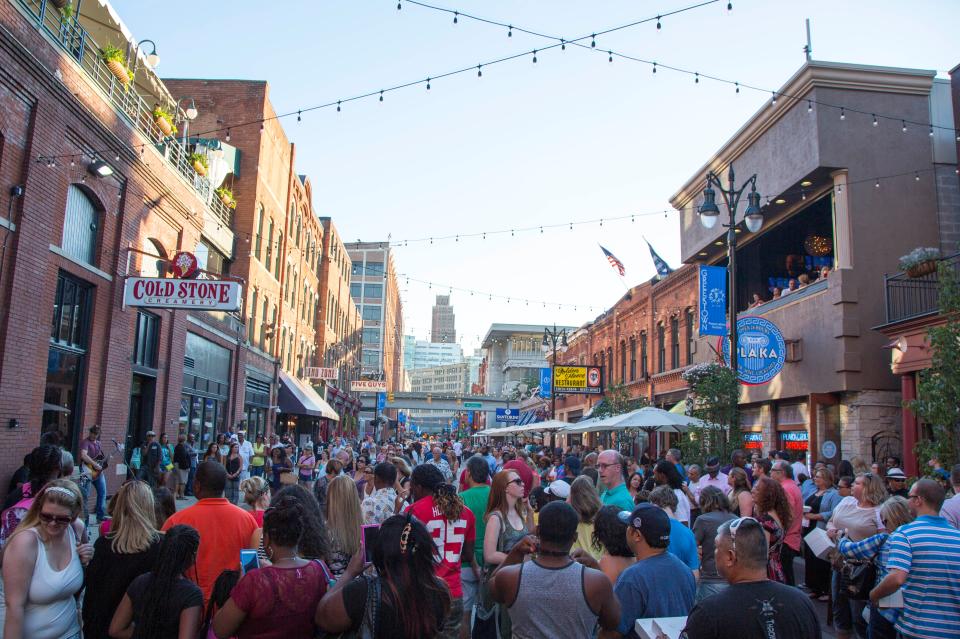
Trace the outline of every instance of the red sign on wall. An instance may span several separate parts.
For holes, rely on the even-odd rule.
[[[198,262],[196,256],[191,253],[183,251],[175,254],[171,262],[171,269],[174,277],[180,279],[187,279],[195,275],[198,269]]]

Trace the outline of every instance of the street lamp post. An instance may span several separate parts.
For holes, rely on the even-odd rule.
[[[553,373],[556,363],[557,353],[564,353],[567,349],[567,333],[566,329],[558,329],[555,324],[552,329],[548,327],[544,327],[544,334],[542,342],[542,349],[545,354],[552,353],[551,364],[551,385],[550,389],[551,397],[551,419],[555,419],[556,392],[553,386]]]
[[[710,229],[716,225],[720,212],[715,200],[717,194],[712,187],[716,186],[726,206],[729,216],[729,222],[723,225],[727,230],[728,262],[728,307],[730,342],[730,364],[735,376],[738,375],[737,291],[736,272],[736,212],[740,199],[747,187],[751,187],[748,197],[748,204],[744,217],[744,222],[748,231],[754,233],[759,231],[763,223],[763,215],[760,209],[760,195],[756,189],[756,173],[752,176],[736,190],[734,169],[731,163],[728,172],[728,188],[724,190],[720,177],[712,171],[708,172],[703,193],[704,200],[699,209],[700,221],[705,228]]]

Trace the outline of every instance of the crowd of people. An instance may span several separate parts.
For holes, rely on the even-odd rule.
[[[933,476],[909,483],[897,459],[808,465],[781,450],[764,457],[737,450],[724,465],[717,456],[686,466],[674,448],[655,459],[627,457],[615,450],[416,441],[378,443],[338,439],[319,444],[225,433],[196,463],[173,447],[168,457],[152,432],[139,453],[141,463],[109,500],[90,509],[101,523],[92,529],[70,454],[48,443],[32,451],[14,478],[0,520],[3,586],[3,636],[10,639],[137,638],[283,638],[324,636],[481,638],[634,637],[638,620],[686,616],[685,638],[819,638],[823,631],[813,600],[830,601],[837,637],[960,638],[960,464],[949,472],[934,462]],[[814,553],[802,540],[818,528],[835,546],[827,553]],[[104,467],[100,451],[87,444],[82,465]],[[192,493],[197,502],[177,510],[176,498]],[[803,575],[793,569],[802,555]]]

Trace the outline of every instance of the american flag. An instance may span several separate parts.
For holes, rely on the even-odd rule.
[[[617,269],[622,278],[625,274],[625,268],[622,262],[608,250],[602,246],[600,246],[610,265]]]

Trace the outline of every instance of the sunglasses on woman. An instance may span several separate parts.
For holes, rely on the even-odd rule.
[[[523,486],[523,480],[520,478],[516,478],[511,480],[507,483],[518,485],[519,486]]]
[[[41,512],[39,515],[40,520],[44,523],[48,524],[55,523],[59,525],[69,525],[73,520],[73,518],[66,516],[59,516]]]

